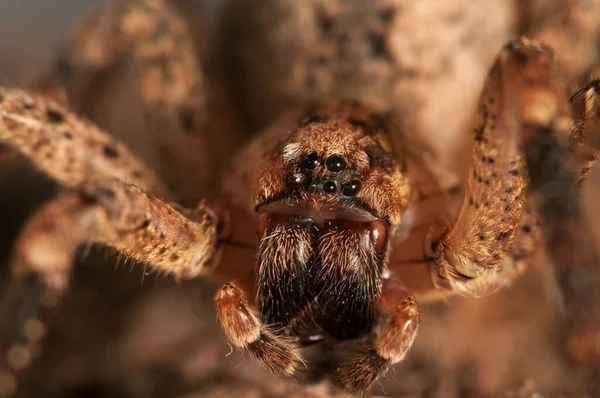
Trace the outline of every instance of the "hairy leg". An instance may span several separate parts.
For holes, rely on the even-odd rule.
[[[566,336],[566,350],[570,357],[587,365],[589,381],[588,390],[594,396],[598,395],[597,379],[600,374],[600,353],[596,345],[600,328],[600,279],[599,271],[600,255],[596,250],[593,235],[581,207],[581,194],[579,187],[596,157],[598,148],[597,109],[597,82],[592,82],[576,93],[571,100],[576,122],[571,123],[571,107],[564,96],[566,89],[555,66],[550,49],[527,41],[512,42],[505,47],[488,81],[487,91],[494,82],[499,86],[492,91],[499,95],[504,108],[501,113],[494,113],[489,106],[497,103],[498,98],[490,97],[479,115],[485,120],[477,132],[475,147],[475,162],[469,182],[468,195],[457,223],[438,243],[438,258],[434,267],[434,278],[438,284],[472,295],[488,293],[502,284],[502,262],[511,246],[507,244],[498,252],[488,240],[488,233],[494,233],[494,242],[512,238],[516,231],[521,234],[538,234],[529,238],[529,248],[520,241],[512,251],[514,257],[521,249],[525,255],[542,238],[552,261],[561,298]],[[488,189],[478,189],[478,183],[488,185],[486,177],[503,176],[498,168],[498,155],[490,156],[490,147],[483,153],[477,151],[494,141],[502,137],[495,145],[510,143],[513,153],[506,149],[500,152],[500,157],[506,165],[506,156],[516,156],[513,169],[504,170],[504,193]],[[492,196],[499,193],[506,213],[513,216],[511,229],[504,231],[497,229],[508,217],[497,211],[489,223],[477,213]],[[520,184],[510,185],[505,182],[526,174],[530,177],[535,213],[539,214],[539,232],[534,212],[515,217],[515,206],[522,207],[526,188]],[[514,136],[496,135],[495,127],[500,126],[499,116],[504,118],[505,127],[512,127]],[[477,165],[479,155],[481,164],[490,163],[483,171]],[[495,261],[481,263],[482,254],[484,259],[495,256]],[[466,248],[467,241],[476,248]]]
[[[360,393],[371,387],[375,381],[393,365],[405,359],[416,337],[421,320],[421,311],[414,298],[409,296],[404,288],[395,285],[396,281],[388,280],[384,283],[380,306],[383,317],[375,341],[370,345],[362,347],[354,358],[341,364],[337,371],[339,382],[346,391],[353,393]]]
[[[566,89],[550,49],[537,44],[524,40],[510,43],[503,50],[490,74],[480,103],[479,122],[475,137],[473,166],[469,179],[467,195],[460,215],[455,225],[434,244],[434,280],[438,285],[469,295],[482,295],[495,291],[506,279],[506,275],[502,275],[511,259],[508,255],[510,250],[513,259],[518,261],[531,253],[540,234],[534,211],[526,207],[526,168],[522,155],[523,137],[531,120],[543,121],[549,134],[566,137],[570,134],[571,148],[577,159],[584,159],[578,163],[583,178],[594,158],[582,156],[595,151],[589,138],[583,136],[584,126],[594,125],[593,117],[589,114],[576,114],[575,128],[571,131],[571,110],[565,96]],[[576,110],[580,100],[577,95],[572,101]]]
[[[44,309],[44,302],[55,308],[67,287],[75,251],[82,243],[97,242],[107,244],[128,256],[147,263],[151,269],[181,277],[191,277],[210,271],[206,266],[215,263],[219,245],[230,247],[228,236],[220,241],[220,230],[230,230],[227,217],[222,219],[202,204],[193,211],[171,206],[149,192],[168,195],[157,178],[121,144],[90,123],[82,121],[57,103],[17,90],[0,89],[0,141],[20,152],[40,170],[71,190],[42,207],[29,221],[17,242],[11,268],[14,278],[0,304],[0,360],[5,361],[0,372],[0,380],[15,381],[13,372],[22,368],[30,361],[39,338],[29,332],[38,325],[46,327],[52,312]],[[222,270],[229,276],[240,272],[240,260],[252,262],[253,251],[224,250],[222,254],[237,260],[237,269]]]
[[[243,130],[235,123],[235,119],[221,90],[219,68],[207,66],[211,58],[207,34],[196,27],[202,24],[202,15],[194,8],[182,9],[173,2],[162,0],[116,0],[104,10],[89,16],[75,33],[54,70],[35,87],[43,92],[52,91],[56,85],[65,87],[67,100],[80,112],[128,143],[131,148],[136,148],[155,169],[178,199],[188,203],[211,194],[218,177],[217,170],[228,160],[242,140]]]
[[[138,159],[121,144],[92,124],[81,120],[62,106],[52,101],[31,95],[20,90],[0,88],[0,141],[15,149],[25,156],[39,169],[66,187],[77,187],[90,178],[111,177],[136,184],[146,190],[168,195],[158,178]]]
[[[450,269],[446,271],[460,292],[467,294],[474,294],[473,288],[480,289],[479,294],[491,293],[500,286],[505,279],[511,279],[524,269],[526,262],[542,241],[540,222],[535,204],[530,200],[521,202],[525,195],[514,195],[517,204],[521,204],[520,216],[507,252],[503,251],[502,258],[509,255],[510,261],[502,261],[496,268],[474,267],[468,259],[462,259],[463,263],[459,263],[459,267],[466,265],[472,268],[471,274],[466,268],[458,271]],[[600,86],[597,80],[589,83],[577,91],[570,99],[573,116],[573,127],[558,129],[554,132],[568,138],[569,148],[573,156],[575,169],[578,173],[578,184],[583,184],[597,157],[600,146],[600,114],[598,108]],[[420,280],[422,286],[416,286],[415,295],[433,297],[437,295],[426,292],[433,286],[425,280],[424,269],[427,265],[427,255],[418,243],[421,236],[426,236],[426,231],[422,231],[418,236],[414,236],[392,253],[392,262],[396,272],[405,272],[410,269],[415,270],[410,278],[405,276],[405,280]],[[482,144],[480,140],[475,142],[474,167],[475,174],[470,175],[468,202],[480,211],[494,194],[488,191],[492,179],[477,174],[477,163],[483,163],[484,168],[493,169],[497,163],[495,158],[482,155]],[[549,87],[554,87],[554,93],[545,98],[554,98],[559,103],[564,116],[569,114],[569,108],[562,99],[565,93],[561,87],[559,75],[554,71],[554,77],[548,75]],[[478,131],[482,132],[486,123],[495,125],[494,120],[498,119],[499,111],[484,103],[480,107],[480,126]],[[521,102],[528,101],[530,112],[544,112],[543,107],[553,107],[547,101],[538,101],[538,106],[530,97]],[[475,236],[463,237],[465,243],[469,239],[482,249],[489,247],[484,235]],[[509,202],[514,191],[512,187],[507,187],[503,193],[505,197],[501,200],[512,210],[517,209]],[[491,87],[489,81],[486,91],[494,90],[487,101],[498,102],[493,96],[503,95],[499,86]],[[439,240],[447,228],[442,224],[441,232],[434,230],[427,239]],[[496,176],[501,175],[496,169],[487,175]],[[441,279],[443,283],[448,288],[447,275]],[[547,62],[552,63],[552,55],[547,52]],[[409,255],[405,259],[399,258],[397,252],[403,255]],[[439,277],[434,277],[434,282],[440,283]],[[494,227],[495,223],[488,223],[488,227]],[[529,87],[530,96],[534,87]],[[544,87],[543,81],[537,86]],[[513,172],[521,172],[515,168]]]
[[[248,352],[269,370],[277,374],[289,376],[293,374],[302,361],[299,349],[296,345],[275,334],[265,325],[261,322],[258,315],[250,306],[244,292],[235,284],[230,282],[225,284],[215,295],[214,301],[219,321],[226,335],[233,345]]]
[[[578,183],[582,184],[593,164],[597,159],[600,148],[600,80],[594,80],[580,89],[571,97],[571,101],[573,112],[574,124],[569,137],[570,150],[572,154],[575,164],[575,168],[579,173]]]
[[[133,185],[114,180],[99,180],[85,184],[73,192],[63,193],[43,206],[26,224],[16,244],[10,266],[13,279],[0,304],[0,376],[7,378],[12,374],[26,367],[36,353],[41,336],[34,331],[45,328],[52,317],[53,312],[66,292],[77,248],[83,244],[95,242],[111,246],[128,257],[144,262],[149,270],[173,275],[177,278],[191,278],[210,271],[210,266],[215,264],[219,252],[218,221],[215,215],[203,205],[194,210],[178,210]]]
[[[526,42],[512,42],[503,49],[489,75],[480,101],[473,153],[473,161],[464,202],[458,219],[455,224],[432,245],[434,261],[434,281],[441,287],[449,288],[463,294],[478,296],[490,293],[500,287],[505,278],[502,274],[504,262],[511,261],[507,255],[521,219],[526,198],[526,172],[521,150],[523,118],[532,113],[554,112],[556,108],[562,109],[565,113],[559,121],[562,129],[569,127],[568,106],[564,97],[564,87],[548,50]]]

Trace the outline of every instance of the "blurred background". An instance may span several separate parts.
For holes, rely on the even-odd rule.
[[[198,113],[215,136],[230,136],[233,143],[221,157],[227,163],[236,144],[264,129],[283,113],[318,98],[359,97],[381,111],[397,113],[402,129],[425,139],[443,166],[462,176],[470,163],[471,130],[478,96],[487,72],[504,41],[525,34],[542,39],[554,48],[571,87],[589,79],[600,58],[600,7],[597,1],[526,0],[455,1],[433,0],[339,0],[197,1],[175,0],[167,2],[180,12],[190,27],[201,70],[203,93],[211,105],[198,105]],[[122,265],[110,251],[95,247],[80,256],[69,295],[49,333],[44,350],[23,377],[17,397],[186,397],[342,397],[327,383],[300,386],[274,378],[229,346],[217,325],[211,301],[217,285],[197,279],[176,284],[169,278],[145,276],[139,264]],[[577,392],[580,375],[561,355],[555,294],[543,255],[539,253],[520,279],[489,298],[477,300],[457,298],[424,306],[424,323],[413,352],[374,388],[374,396],[409,397],[495,397],[554,396]],[[0,84],[15,87],[29,87],[50,77],[59,79],[72,106],[123,141],[186,200],[214,194],[216,172],[198,171],[198,153],[188,157],[190,143],[171,134],[173,145],[165,144],[153,134],[141,98],[135,63],[122,53],[114,63],[91,76],[60,75],[59,59],[79,52],[72,39],[80,26],[91,26],[87,16],[117,2],[94,0],[0,0]],[[27,161],[2,147],[0,162],[0,246],[4,284],[10,250],[26,217],[60,188],[31,168]],[[584,190],[592,221],[598,212],[591,205],[600,193],[600,174],[595,167]],[[227,140],[208,140],[208,146],[230,146]]]
[[[28,83],[39,75],[40,71],[50,66],[60,45],[63,45],[76,25],[91,10],[105,6],[110,1],[104,0],[67,0],[37,1],[33,0],[21,1],[1,0],[0,5],[0,48],[1,52],[0,63],[0,82],[4,85],[21,86]]]

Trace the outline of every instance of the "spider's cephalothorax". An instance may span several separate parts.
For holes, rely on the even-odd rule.
[[[401,211],[407,206],[410,185],[402,165],[396,159],[402,159],[394,156],[386,121],[380,116],[367,113],[363,107],[355,104],[343,104],[336,107],[318,107],[311,109],[285,141],[269,154],[260,169],[254,203],[259,216],[258,230],[260,239],[256,276],[263,322],[306,331],[306,323],[313,321],[318,325],[315,334],[320,330],[338,339],[356,338],[370,331],[375,320],[375,307],[381,293],[381,275],[386,263],[388,232],[389,227],[399,223]]]

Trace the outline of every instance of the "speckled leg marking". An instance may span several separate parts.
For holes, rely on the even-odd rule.
[[[120,77],[115,71],[130,68],[134,71],[124,84],[138,96],[129,96],[142,107],[145,120],[141,140],[150,138],[160,174],[178,198],[197,199],[197,192],[204,192],[215,184],[215,166],[230,156],[233,149],[241,142],[239,136],[242,129],[233,128],[232,114],[223,115],[227,107],[216,76],[208,75],[201,62],[203,44],[195,42],[205,39],[187,23],[181,10],[169,1],[157,0],[120,0],[100,13],[93,14],[80,26],[55,70],[38,85],[41,91],[50,91],[57,83],[66,87],[68,99],[77,109],[102,124],[112,124],[113,116],[103,108],[109,108],[118,113],[119,99],[115,97],[122,93],[117,88],[100,101],[102,109],[98,109],[97,93],[104,94],[107,85]],[[225,139],[229,140],[229,146],[217,145]],[[111,131],[122,129],[121,125],[117,123]],[[197,22],[198,18],[195,14],[189,18]]]
[[[232,282],[225,284],[215,295],[214,301],[220,323],[230,342],[237,347],[246,350],[265,366],[269,370],[276,374],[289,376],[293,374],[302,361],[299,349],[294,344],[275,334],[261,322],[258,316],[250,306],[243,291]]]
[[[389,281],[384,287],[380,306],[386,317],[373,344],[362,348],[354,358],[340,365],[337,372],[339,382],[344,389],[351,393],[360,393],[370,388],[377,379],[393,365],[405,359],[416,337],[421,319],[420,309],[413,297],[409,297],[403,288],[390,288]]]
[[[448,286],[461,293],[476,296],[490,293],[500,286],[505,278],[501,274],[503,263],[510,260],[507,254],[521,219],[526,195],[526,170],[521,148],[524,133],[528,128],[530,121],[552,117],[552,131],[567,136],[570,125],[569,105],[564,96],[565,88],[554,63],[551,52],[546,48],[524,40],[510,43],[504,48],[490,73],[480,101],[474,148],[474,157],[465,200],[457,223],[441,240],[435,249],[439,256],[434,267],[434,277],[439,285]]]
[[[17,90],[0,89],[0,140],[22,153],[38,168],[72,191],[55,199],[40,209],[25,227],[17,243],[11,267],[15,280],[1,302],[0,321],[0,382],[9,386],[15,383],[13,373],[25,367],[32,360],[41,331],[50,319],[50,308],[56,306],[67,287],[75,250],[84,242],[99,242],[112,246],[127,256],[147,263],[150,269],[180,277],[193,277],[208,270],[204,267],[213,263],[217,254],[217,216],[203,205],[194,210],[176,209],[146,191],[166,193],[157,178],[122,145],[91,124],[83,122],[58,104]]]
[[[37,96],[32,96],[23,91],[0,88],[0,141],[12,147],[28,158],[36,167],[66,187],[77,187],[90,179],[102,177],[113,178],[133,183],[146,190],[168,195],[157,177],[138,159],[134,156],[122,145],[92,124],[82,121],[62,106]]]
[[[10,267],[15,280],[8,292],[2,299],[0,315],[0,378],[6,378],[25,367],[34,355],[52,308],[56,307],[67,288],[76,249],[86,242],[100,242],[112,247],[129,257],[144,262],[150,270],[173,275],[177,278],[192,278],[206,271],[205,267],[213,264],[217,253],[218,238],[216,220],[212,213],[202,205],[193,211],[177,210],[135,186],[115,180],[102,180],[87,184],[73,192],[65,193],[46,204],[27,223],[16,244]]]
[[[459,293],[477,296],[489,293],[499,287],[503,277],[499,275],[504,257],[509,247],[520,219],[525,197],[525,174],[524,163],[519,148],[521,123],[518,112],[513,104],[514,93],[521,89],[510,80],[512,75],[520,73],[516,55],[521,54],[507,46],[499,56],[488,77],[480,100],[473,153],[473,161],[468,181],[466,196],[457,222],[441,240],[432,245],[437,257],[434,267],[434,279],[438,285],[448,287]]]

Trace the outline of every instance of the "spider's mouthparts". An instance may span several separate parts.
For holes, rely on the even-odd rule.
[[[318,202],[311,202],[296,200],[282,200],[260,207],[259,216],[266,213],[277,214],[284,214],[313,219],[317,226],[323,228],[327,220],[345,220],[366,223],[382,219],[367,209],[352,205],[334,203]]]
[[[281,223],[289,223],[311,229],[312,236],[320,236],[335,231],[342,230],[369,231],[370,238],[376,251],[379,252],[384,248],[387,241],[388,229],[388,225],[384,220],[378,219],[366,219],[348,218],[346,213],[342,213],[326,214],[330,217],[326,217],[321,214],[321,217],[310,217],[300,214],[266,212],[262,212],[258,218],[258,231],[261,238],[269,234]]]
[[[294,319],[305,317],[311,312],[309,323],[316,322],[316,329],[339,340],[358,338],[370,330],[374,321],[376,303],[381,293],[381,274],[384,267],[387,244],[387,224],[384,220],[360,221],[337,217],[324,220],[321,227],[313,219],[303,215],[263,212],[259,217],[259,231],[261,235],[257,259],[257,291],[262,318],[265,323],[284,327],[291,324]],[[315,314],[311,303],[318,303],[319,309]],[[299,332],[312,335],[314,331]]]

